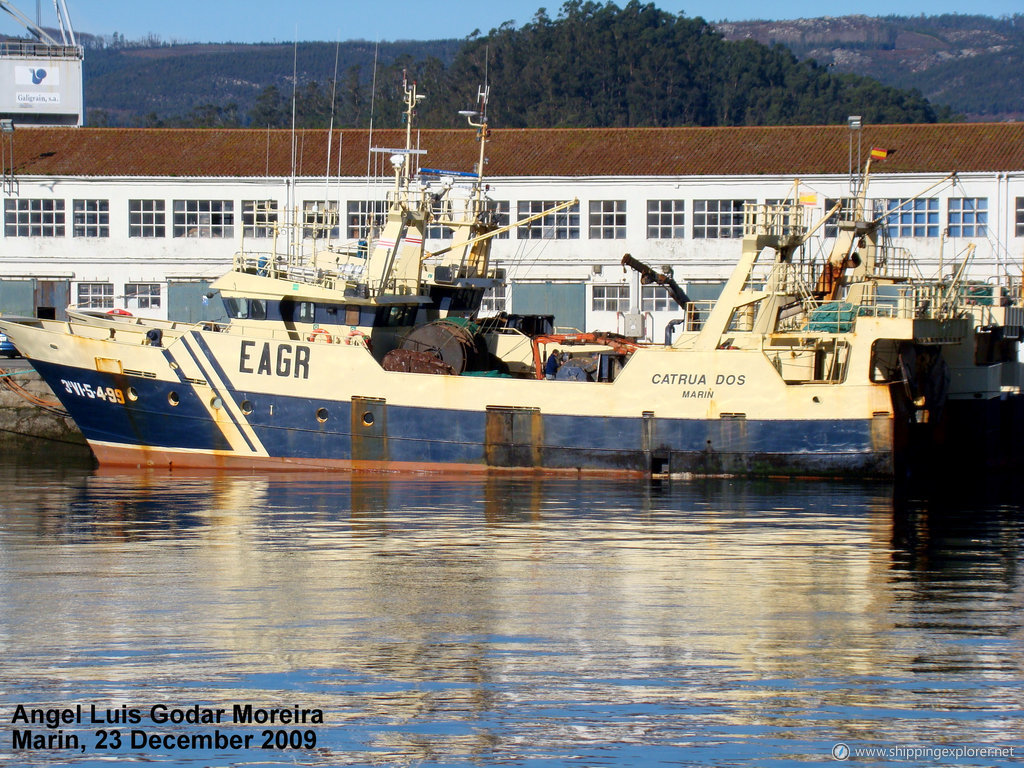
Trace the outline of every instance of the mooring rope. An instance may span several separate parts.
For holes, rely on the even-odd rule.
[[[32,405],[61,417],[70,417],[69,413],[63,409],[59,402],[41,398],[31,393],[10,377],[17,374],[33,372],[33,370],[19,371],[7,371],[0,368],[0,384]]]

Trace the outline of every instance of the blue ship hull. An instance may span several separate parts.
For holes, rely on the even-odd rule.
[[[223,394],[250,409],[244,425],[226,409],[224,421],[215,420],[193,389],[165,381],[64,366],[37,360],[36,367],[72,415],[102,463],[138,466],[325,468],[472,471],[500,470],[587,471],[635,473],[666,473],[885,477],[893,474],[891,419],[788,419],[784,420],[577,416],[544,413],[536,409],[497,407],[480,410],[459,410],[391,404],[382,399],[329,400],[232,390]],[[96,393],[133,391],[138,397],[121,403],[81,396],[68,382]],[[228,431],[244,436],[246,451],[232,444]]]

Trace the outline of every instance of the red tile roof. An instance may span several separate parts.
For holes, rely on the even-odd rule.
[[[798,126],[792,127],[659,128],[639,129],[494,129],[488,146],[486,176],[525,176],[786,175],[847,173],[851,131],[845,126]],[[326,131],[251,130],[18,127],[13,136],[16,174],[88,176],[251,177],[291,175],[294,138],[297,176],[322,176],[326,171]],[[875,172],[979,172],[1024,171],[1024,123],[911,125],[868,125],[861,132],[861,153],[865,161],[872,146],[890,150],[887,160],[874,162]],[[418,141],[428,152],[421,164],[427,167],[471,171],[479,153],[473,130],[466,128],[418,131]],[[336,175],[339,135],[342,154],[341,175],[358,177],[366,175],[368,131],[348,129],[334,132],[330,173]],[[373,146],[404,147],[404,130],[376,130],[373,135]]]

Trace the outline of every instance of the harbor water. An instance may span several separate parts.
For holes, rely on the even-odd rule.
[[[1010,765],[1024,758],[1024,520],[1020,498],[1006,490],[900,496],[887,485],[726,480],[654,483],[581,477],[419,477],[395,475],[178,474],[96,470],[86,461],[49,462],[8,456],[0,466],[0,646],[3,650],[0,762],[11,765],[216,765],[489,766],[798,765],[846,762],[874,765]]]

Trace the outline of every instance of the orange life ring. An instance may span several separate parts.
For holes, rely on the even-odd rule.
[[[308,342],[314,342],[321,338],[325,339],[327,343],[332,343],[333,339],[329,332],[325,329],[321,328],[317,328],[311,332],[311,333],[308,337]]]
[[[369,348],[369,337],[364,333],[357,330],[353,330],[345,337],[344,342],[347,345]]]

